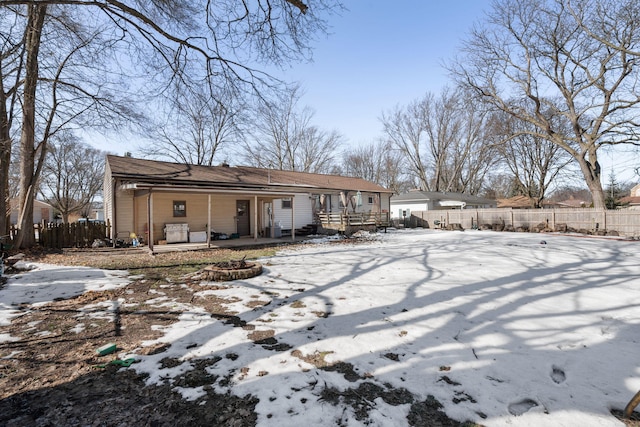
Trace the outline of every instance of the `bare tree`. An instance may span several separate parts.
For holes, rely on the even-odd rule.
[[[40,3],[13,7],[4,6],[0,3],[3,19],[1,26],[22,30],[22,38],[15,38],[14,43],[3,45],[2,56],[11,60],[3,63],[2,84],[6,92],[16,97],[15,106],[0,119],[11,127],[9,134],[19,134],[19,226],[21,231],[15,244],[21,248],[34,244],[33,225],[33,200],[37,191],[38,180],[46,158],[49,138],[71,125],[80,126],[104,125],[124,117],[131,118],[135,115],[117,95],[109,93],[111,88],[105,81],[102,66],[104,59],[103,52],[108,51],[110,47],[97,41],[107,41],[101,37],[102,28],[93,26],[91,21],[80,24],[76,11]],[[8,146],[2,146],[4,156],[11,155]],[[3,182],[3,194],[8,194],[9,190]],[[16,110],[18,104],[21,108],[21,117]],[[26,15],[26,22],[21,21]]]
[[[245,140],[243,156],[249,164],[260,167],[309,172],[316,173],[329,172],[335,161],[335,155],[339,151],[343,136],[334,131],[329,132],[323,131],[312,124],[313,112],[309,107],[298,108],[298,104],[302,95],[300,87],[296,86],[291,88],[275,92],[272,99],[259,99],[253,126],[253,130],[249,134],[251,139]]]
[[[405,108],[397,108],[392,112],[382,116],[385,135],[392,146],[403,154],[410,169],[417,178],[419,187],[424,190],[465,192],[475,194],[481,189],[484,176],[495,161],[495,153],[492,145],[487,143],[490,137],[488,124],[490,115],[483,106],[465,97],[462,93],[445,88],[438,97],[428,92],[423,99],[412,102]]]
[[[537,135],[535,131],[529,132],[531,124],[514,118],[508,114],[504,113],[497,115],[494,129],[497,138],[501,140],[496,146],[501,158],[511,172],[516,182],[520,194],[524,195],[532,200],[532,207],[537,208],[542,207],[542,203],[551,187],[561,175],[574,162],[570,155],[559,146]]]
[[[407,191],[412,187],[411,182],[404,172],[404,162],[403,157],[399,151],[391,148],[389,143],[382,140],[374,143],[361,145],[346,150],[343,156],[343,173],[349,176],[359,177],[378,184],[393,191],[398,195]]]
[[[300,142],[297,152],[299,170],[314,173],[331,173],[337,159],[334,157],[334,153],[341,147],[343,140],[342,136],[337,130],[329,131],[322,130],[316,126],[314,125],[301,129],[298,135]]]
[[[416,178],[418,182],[418,187],[423,190],[431,190],[427,159],[427,153],[425,149],[427,114],[425,107],[425,100],[412,102],[404,108],[396,107],[393,111],[382,114],[381,121],[383,125],[385,138],[393,148],[399,150],[405,159],[409,169]]]
[[[488,174],[485,180],[484,186],[479,194],[483,197],[491,199],[509,198],[517,194],[518,185],[511,173],[507,173],[501,169]]]
[[[21,230],[17,240],[17,247],[30,246],[36,241],[33,232],[33,205],[36,189],[36,184],[46,152],[46,143],[42,141],[33,147],[36,142],[36,92],[39,76],[39,67],[38,56],[41,44],[41,38],[48,5],[40,4],[28,5],[27,12],[27,22],[25,30],[25,40],[24,44],[25,58],[25,71],[23,87],[22,112],[22,121],[20,143],[20,156],[21,160],[20,171],[20,213],[18,223]]]
[[[0,10],[0,65],[0,235],[5,235],[9,233],[11,207],[10,200],[16,195],[12,195],[10,190],[11,176],[15,170],[12,166],[13,158],[17,157],[12,148],[15,141],[12,131],[14,130],[14,123],[19,121],[18,88],[20,84],[20,72],[14,70],[21,70],[23,60],[24,25],[14,19],[15,13],[10,10]]]
[[[310,8],[299,0],[254,1],[250,3],[231,0],[184,2],[179,3],[162,0],[121,2],[113,0],[101,2],[69,0],[32,1],[28,0],[0,0],[1,13],[11,15],[22,27],[24,36],[18,39],[19,66],[2,75],[4,94],[11,94],[5,86],[10,82],[18,82],[13,88],[20,91],[22,116],[19,122],[20,132],[21,181],[20,186],[20,228],[18,246],[30,246],[35,240],[31,231],[33,199],[36,185],[47,152],[47,140],[57,131],[74,124],[90,110],[96,112],[113,111],[115,116],[125,117],[124,110],[106,102],[118,93],[141,91],[145,85],[129,81],[127,71],[137,67],[151,81],[158,81],[159,92],[177,80],[187,85],[191,81],[219,81],[237,88],[243,85],[255,90],[270,81],[267,75],[247,65],[256,61],[281,64],[307,55],[312,35],[326,30],[325,14],[341,7],[337,0],[319,0]],[[100,52],[110,52],[112,60],[102,64],[117,65],[115,69],[99,68]],[[68,70],[80,71],[79,64],[84,64],[84,79],[70,80]],[[47,111],[39,110],[40,95],[48,92]],[[5,135],[0,135],[3,162],[5,166],[7,146]],[[120,87],[113,91],[98,83],[112,83],[116,77]],[[48,50],[46,55],[39,55],[42,47]],[[95,114],[93,118],[105,118],[103,114]]]
[[[102,188],[106,153],[82,142],[68,132],[64,132],[54,139],[59,140],[50,147],[43,171],[40,186],[40,191],[43,195],[45,201],[52,205],[61,215],[64,223],[69,223],[69,215],[78,213],[85,214]]]
[[[210,166],[218,163],[224,148],[238,141],[239,127],[243,120],[242,113],[243,109],[241,104],[232,91],[213,93],[209,89],[197,85],[189,87],[177,88],[173,99],[169,100],[170,110],[163,116],[165,123],[155,125],[149,129],[149,135],[153,138],[152,142],[141,148],[141,152],[146,155],[158,158],[165,158],[178,163],[203,165]]]
[[[526,132],[533,137],[549,141],[565,150],[576,162],[593,197],[594,207],[605,208],[598,152],[604,145],[637,144],[638,105],[640,100],[636,86],[640,57],[628,54],[640,41],[640,20],[624,18],[624,12],[629,3],[598,0],[577,3],[566,0],[497,0],[483,27],[476,27],[464,44],[463,57],[450,64],[449,68],[458,83],[470,89],[495,108],[532,125]],[[588,21],[590,28],[597,28],[597,38],[580,23]]]
[[[441,183],[438,187],[438,191],[449,191],[472,194],[477,194],[481,191],[485,177],[498,161],[498,154],[495,148],[495,139],[493,123],[494,118],[483,104],[471,97],[466,96],[463,92],[458,91],[455,96],[456,103],[450,107],[456,110],[452,122],[453,131],[450,136],[443,138],[449,141],[446,148],[441,154],[446,160],[439,162],[445,167],[440,173]]]

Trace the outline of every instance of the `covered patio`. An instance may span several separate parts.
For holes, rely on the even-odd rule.
[[[231,189],[200,188],[140,184],[136,183],[121,187],[125,190],[133,191],[133,222],[137,230],[144,230],[133,234],[144,236],[144,240],[152,252],[165,251],[163,247],[185,244],[209,248],[214,247],[229,247],[245,245],[249,239],[256,243],[264,244],[265,240],[276,238],[274,225],[273,209],[268,208],[276,199],[291,198],[291,216],[292,222],[295,215],[294,193],[271,191],[256,192],[251,190]],[[199,233],[201,238],[196,243],[190,238],[169,245],[166,239],[166,227],[170,224],[182,224],[192,233]],[[178,198],[186,211],[187,206],[192,206],[188,219],[176,217],[175,202]],[[223,234],[228,237],[223,240],[214,240],[214,235]],[[291,229],[290,241],[296,241],[295,229]],[[173,216],[167,214],[173,210],[167,208],[170,203],[174,203]],[[246,202],[241,210],[236,203],[240,201]],[[243,222],[246,226],[240,231]]]

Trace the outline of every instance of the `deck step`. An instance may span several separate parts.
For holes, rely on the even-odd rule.
[[[308,224],[304,226],[299,228],[295,229],[296,235],[305,235],[316,234],[317,232],[317,225],[313,224]]]

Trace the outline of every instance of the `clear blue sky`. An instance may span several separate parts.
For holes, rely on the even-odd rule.
[[[420,98],[427,92],[437,93],[451,82],[441,64],[455,55],[460,44],[475,23],[482,20],[491,7],[491,0],[463,0],[438,2],[431,0],[349,0],[345,13],[330,18],[331,34],[313,44],[313,62],[293,65],[281,74],[286,80],[299,82],[306,92],[300,103],[315,109],[314,123],[324,130],[338,130],[351,146],[373,142],[382,135],[381,113]],[[636,147],[616,147],[615,151],[602,151],[600,157],[603,173],[602,184],[607,186],[610,172],[614,170],[618,181],[640,182],[640,178],[633,172],[640,164],[640,154]]]
[[[443,60],[450,58],[473,23],[483,17],[483,11],[490,7],[489,0],[460,0],[449,3],[424,0],[353,0],[345,2],[350,10],[330,18],[331,34],[313,44],[313,63],[295,64],[283,73],[286,80],[300,82],[306,93],[300,102],[316,110],[314,123],[324,130],[336,130],[343,134],[350,144],[368,143],[381,136],[381,125],[379,119],[382,113],[419,98],[429,91],[437,93],[450,82],[442,65]]]

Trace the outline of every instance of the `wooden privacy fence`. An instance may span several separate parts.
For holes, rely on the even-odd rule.
[[[108,223],[88,222],[83,222],[62,224],[52,223],[34,224],[34,229],[36,241],[39,245],[48,248],[90,247],[95,240],[99,240],[104,241],[108,239],[110,234],[110,226]],[[10,240],[15,240],[20,230],[12,227],[10,236]]]
[[[477,228],[487,224],[503,224],[514,229],[523,228],[532,230],[545,223],[547,229],[556,230],[569,230],[594,232],[615,231],[622,235],[635,237],[640,236],[640,210],[605,210],[589,208],[578,208],[576,209],[480,209],[417,211],[412,211],[405,225],[411,227],[421,226],[435,228],[450,224],[459,224],[465,229]]]

